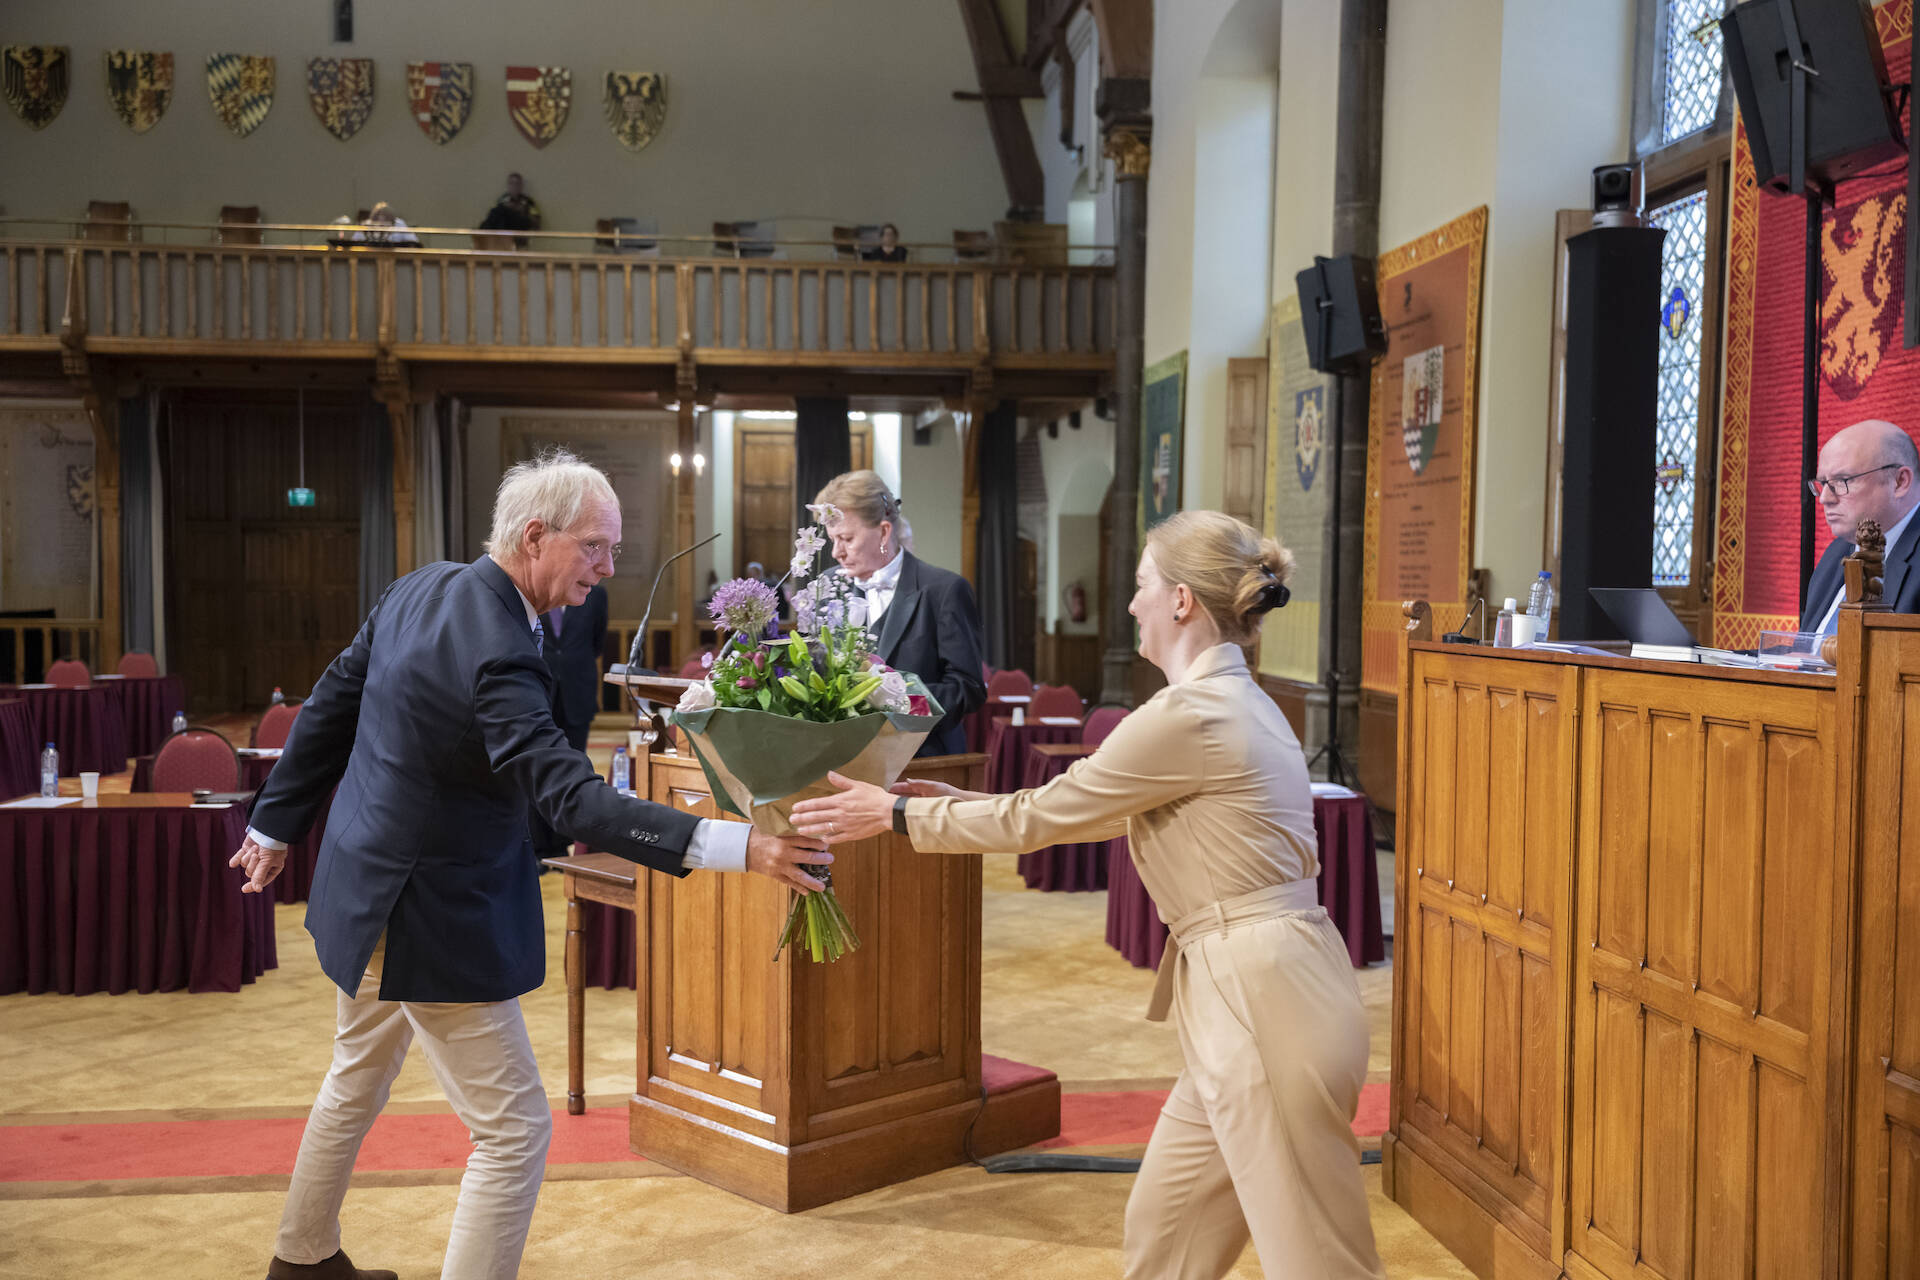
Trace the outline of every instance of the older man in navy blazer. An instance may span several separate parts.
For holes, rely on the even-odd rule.
[[[306,834],[323,799],[336,791],[306,915],[322,968],[338,987],[334,1057],[307,1124],[268,1274],[270,1280],[369,1280],[394,1274],[357,1270],[340,1247],[339,1213],[357,1151],[416,1037],[475,1147],[461,1185],[442,1274],[448,1280],[515,1276],[544,1169],[552,1118],[517,1000],[544,981],[545,933],[527,822],[530,807],[554,828],[668,875],[696,869],[754,871],[807,891],[820,887],[800,866],[829,861],[818,840],[766,838],[744,824],[709,821],[612,791],[560,731],[551,712],[552,676],[541,654],[541,614],[581,602],[613,570],[621,533],[620,506],[603,474],[562,451],[508,470],[497,495],[488,553],[471,564],[433,563],[395,582],[315,688],[253,810],[247,841],[233,859],[258,893],[280,872],[287,843]]]
[[[1855,550],[1854,534],[1861,520],[1877,521],[1885,538],[1883,601],[1896,612],[1920,613],[1920,564],[1915,563],[1916,544],[1920,544],[1920,529],[1914,528],[1914,512],[1920,505],[1920,452],[1911,436],[1895,423],[1867,419],[1837,432],[1820,451],[1817,476],[1809,480],[1833,537],[1810,577],[1801,620],[1801,631],[1835,634],[1843,584],[1842,561]]]

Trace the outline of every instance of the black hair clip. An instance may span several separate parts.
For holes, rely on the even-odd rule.
[[[1286,606],[1291,598],[1290,589],[1275,577],[1263,589],[1261,600],[1262,607],[1269,610]]]

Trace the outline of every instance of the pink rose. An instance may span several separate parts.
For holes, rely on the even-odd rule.
[[[916,716],[927,716],[931,714],[931,705],[928,698],[924,695],[909,695],[909,714]]]

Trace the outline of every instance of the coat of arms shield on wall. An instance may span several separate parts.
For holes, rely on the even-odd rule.
[[[474,72],[472,63],[450,62],[412,62],[407,65],[408,94],[411,110],[421,130],[434,143],[444,145],[460,132],[467,121],[473,101]]]
[[[7,103],[24,122],[34,129],[44,128],[59,114],[67,98],[69,82],[69,52],[65,46],[37,45],[9,45],[0,50],[0,74]]]
[[[1324,387],[1317,386],[1295,393],[1295,411],[1294,415],[1296,471],[1302,491],[1311,490],[1320,461],[1324,429]]]
[[[105,57],[107,92],[115,113],[134,133],[144,133],[153,127],[167,110],[173,89],[174,67],[173,53],[117,49],[107,51]]]
[[[246,137],[258,127],[270,110],[275,93],[275,59],[269,55],[247,55],[221,53],[210,55],[207,62],[208,87],[216,115],[238,137]]]
[[[1409,465],[1415,475],[1422,474],[1432,458],[1442,416],[1445,348],[1438,345],[1406,357],[1403,363],[1403,387],[1402,428],[1403,444]]]
[[[506,70],[506,89],[510,116],[517,129],[536,147],[543,147],[554,139],[563,127],[569,114],[571,98],[571,77],[569,68],[546,66],[509,66]]]
[[[657,136],[664,123],[667,107],[666,77],[643,71],[609,71],[605,78],[605,105],[608,124],[617,140],[630,151],[642,150]]]
[[[315,115],[330,134],[343,141],[349,140],[362,128],[371,115],[374,98],[374,64],[371,58],[336,58],[315,57],[308,61],[307,85],[310,102]]]

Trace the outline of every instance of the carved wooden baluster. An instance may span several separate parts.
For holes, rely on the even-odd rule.
[[[930,353],[933,349],[931,327],[932,318],[931,303],[931,273],[919,272],[921,306],[920,311],[920,341],[919,350]]]
[[[550,346],[554,344],[554,263],[549,259],[545,264],[545,329],[544,334],[545,344]]]
[[[515,345],[526,346],[530,345],[529,298],[527,288],[527,267],[524,261],[516,262],[516,283],[518,306],[518,326]],[[496,262],[494,269],[497,278],[504,270],[504,263]]]
[[[450,341],[449,286],[450,262],[443,258],[437,265],[439,299],[440,341],[444,345]]]
[[[504,343],[503,287],[504,262],[497,258],[488,262],[492,296],[493,329],[492,342],[496,347]]]
[[[415,319],[414,330],[414,342],[425,343],[425,297],[423,289],[424,271],[424,262],[418,255],[412,259],[413,273],[413,306]]]
[[[360,271],[358,263],[350,258],[347,263],[349,288],[348,293],[348,304],[349,318],[348,341],[359,341],[359,319],[358,304]]]
[[[957,338],[957,275],[951,270],[944,274],[946,313],[947,352],[955,352],[959,350]]]
[[[170,263],[166,252],[163,248],[156,253],[156,308],[159,318],[159,337],[173,337],[172,331],[170,301]]]

